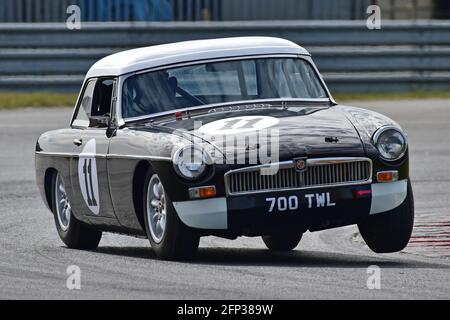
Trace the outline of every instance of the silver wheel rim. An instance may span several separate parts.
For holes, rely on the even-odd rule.
[[[69,228],[71,215],[71,206],[67,197],[67,196],[64,184],[60,175],[58,173],[56,177],[55,187],[56,213],[60,228],[65,231]]]
[[[166,228],[166,198],[164,188],[159,178],[155,173],[150,180],[147,191],[147,219],[152,239],[156,243],[160,243],[164,236]]]

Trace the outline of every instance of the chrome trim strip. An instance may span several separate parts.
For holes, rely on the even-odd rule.
[[[74,153],[68,153],[50,152],[41,152],[39,151],[35,152],[36,155],[62,157],[71,158],[79,158],[80,154]],[[107,157],[107,155],[103,154],[94,154],[95,158],[106,159]]]
[[[171,161],[173,160],[169,157],[149,156],[140,156],[124,155],[112,154],[108,155],[104,154],[97,154],[96,153],[95,158],[106,159],[123,159],[144,160],[167,161]],[[71,153],[46,152],[35,152],[36,155],[49,156],[61,157],[72,158],[79,158],[79,154]]]
[[[388,130],[394,130],[399,131],[404,137],[404,135],[401,130],[398,126],[390,125],[384,125],[377,129],[373,136],[373,142],[377,142],[379,138],[382,133]],[[405,140],[406,142],[406,138],[405,136]]]
[[[77,99],[75,103],[74,110],[73,108],[72,114],[70,120],[69,126],[72,127],[74,120],[75,122],[75,117],[77,112],[79,108],[79,104],[81,104],[81,101],[82,95],[84,92],[85,86],[87,82],[90,80],[85,78],[83,81],[81,88],[78,94]]]
[[[349,163],[361,161],[361,162],[368,161],[372,164],[372,160],[368,158],[362,157],[336,157],[332,158],[319,158],[307,159],[307,165],[321,165],[343,163]],[[266,164],[248,167],[232,170],[226,173],[227,174],[241,172],[255,171],[259,169],[267,169],[270,171],[271,167],[274,170],[278,169],[293,168],[295,164],[294,165],[294,160],[289,160],[291,161],[286,161],[275,163]]]
[[[122,93],[123,87],[125,80],[129,77],[119,76],[118,79],[117,86],[115,115],[118,128],[121,128],[125,126],[125,122],[122,116]]]
[[[78,155],[73,154],[69,153],[65,153],[47,152],[40,152],[39,151],[35,152],[36,155],[47,156],[64,157],[73,157],[77,156],[78,158]]]
[[[151,156],[140,156],[126,155],[112,154],[108,154],[107,157],[109,159],[121,159],[140,160],[152,160],[163,161],[167,161],[171,162],[172,160],[173,159],[169,157]]]
[[[308,56],[299,56],[306,60],[311,64],[315,71],[317,76],[318,76],[323,88],[326,92],[330,101],[335,105],[337,105],[338,104],[333,97],[323,77],[314,61],[311,54]]]
[[[270,164],[266,164],[242,168],[229,171],[224,175],[226,176],[233,173],[247,172],[251,172],[264,170],[268,170],[268,171],[281,169],[292,168],[294,167],[294,162],[292,161],[283,161],[285,162],[281,162]]]
[[[262,190],[239,192],[231,192],[230,185],[229,176],[234,173],[251,172],[255,172],[263,170],[273,170],[276,172],[280,169],[285,169],[294,168],[295,166],[294,160],[281,162],[272,164],[268,164],[242,168],[228,171],[224,176],[224,179],[226,194],[230,196],[252,194],[258,194],[270,192],[280,192],[311,189],[335,187],[350,186],[371,184],[373,181],[373,163],[371,159],[363,157],[335,157],[331,158],[325,158],[307,159],[307,165],[312,167],[330,164],[338,164],[360,162],[369,162],[370,167],[368,179],[364,181],[348,182],[325,184],[295,188],[277,189],[270,188]],[[356,176],[358,172],[351,172],[351,176]],[[265,187],[265,180],[263,179],[263,187]],[[294,175],[291,179],[297,179]],[[317,175],[314,175],[315,179],[317,179]]]

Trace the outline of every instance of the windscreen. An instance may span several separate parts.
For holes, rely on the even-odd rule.
[[[140,117],[157,113],[179,109],[213,104],[260,99],[280,99],[284,98],[295,99],[322,99],[328,97],[314,69],[306,60],[298,58],[260,58],[254,59],[238,60],[191,65],[182,67],[137,74],[126,79],[123,88],[123,95],[122,112],[124,118]]]

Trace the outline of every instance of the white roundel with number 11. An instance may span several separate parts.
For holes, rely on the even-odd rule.
[[[96,158],[95,159],[96,149],[96,143],[95,139],[91,139],[93,140],[88,141],[79,157],[78,171],[79,181],[81,192],[84,200],[86,204],[90,210],[93,214],[98,215],[100,210],[100,204],[99,193],[98,180]]]
[[[227,118],[211,122],[199,128],[199,131],[204,134],[215,135],[219,135],[240,134],[248,132],[257,131],[269,128],[274,126],[278,124],[280,120],[274,117],[266,116],[243,116],[241,117]]]

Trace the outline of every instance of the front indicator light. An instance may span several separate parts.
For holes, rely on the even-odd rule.
[[[205,186],[201,187],[193,188],[189,189],[189,196],[191,199],[195,199],[210,198],[216,196],[216,187],[214,186]]]
[[[398,181],[399,175],[398,171],[382,171],[377,173],[377,181],[380,183],[386,183],[391,182]]]

